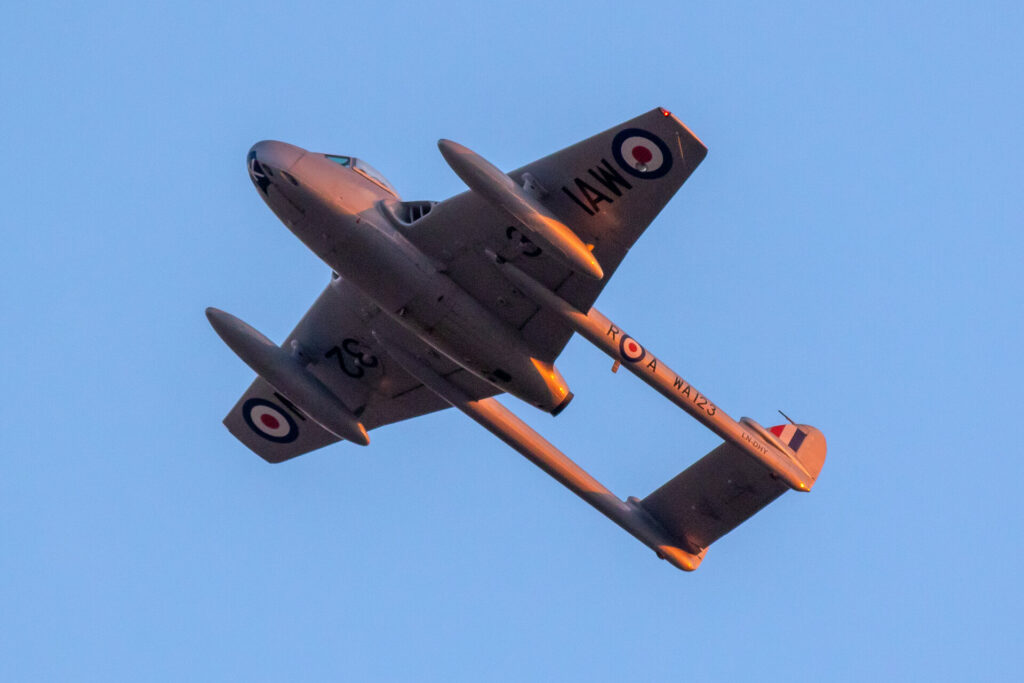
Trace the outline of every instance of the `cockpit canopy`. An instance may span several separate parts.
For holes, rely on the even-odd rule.
[[[381,187],[393,195],[397,198],[399,197],[398,193],[382,174],[368,163],[360,159],[347,156],[324,154],[325,158],[342,166],[354,170]]]

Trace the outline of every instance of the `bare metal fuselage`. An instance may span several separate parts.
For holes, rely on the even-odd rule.
[[[324,156],[281,142],[267,141],[255,144],[249,155],[249,172],[267,204],[293,233],[339,275],[350,282],[391,319],[458,364],[496,387],[554,415],[566,406],[573,396],[555,366],[535,358],[517,330],[506,324],[455,283],[396,228],[381,209],[382,202],[397,199],[389,191],[353,169],[342,166]]]

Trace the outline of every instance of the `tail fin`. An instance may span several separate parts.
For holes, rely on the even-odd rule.
[[[803,466],[812,477],[812,482],[817,478],[823,466],[827,449],[824,435],[814,427],[790,423],[783,425],[776,425],[769,430],[774,436],[792,451]]]
[[[760,463],[731,443],[725,442],[641,501],[639,505],[685,548],[702,556],[706,548],[784,493],[789,487]],[[826,449],[825,437],[816,428],[805,425],[781,425],[768,430],[789,449],[815,480],[824,464]]]

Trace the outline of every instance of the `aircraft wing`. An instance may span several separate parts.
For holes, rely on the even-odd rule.
[[[404,228],[404,234],[419,248],[442,263],[453,280],[520,332],[541,360],[554,361],[573,333],[559,318],[518,293],[483,254],[492,250],[584,312],[588,310],[633,244],[707,154],[706,146],[683,124],[666,110],[656,109],[507,174],[525,188],[592,249],[606,276],[598,281],[571,271],[566,265],[530,242],[507,213],[468,191],[437,204],[425,215]]]
[[[662,109],[654,110],[509,173],[513,180],[524,186],[592,248],[605,276],[599,281],[577,274],[525,238],[510,216],[469,191],[434,205],[430,211],[402,229],[410,241],[441,264],[450,278],[520,332],[539,360],[554,361],[573,333],[563,321],[514,289],[485,255],[488,250],[498,254],[584,312],[588,310],[632,245],[706,155],[707,149],[678,119]],[[282,346],[289,350],[295,342],[311,363],[307,368],[358,417],[367,430],[448,407],[447,403],[393,363],[373,336],[374,326],[387,326],[376,306],[341,278],[333,279]],[[339,439],[313,421],[262,378],[257,378],[223,421],[233,435],[266,460],[278,463],[335,442]],[[404,342],[407,350],[429,361],[433,370],[461,388],[474,401],[500,392],[411,337]]]
[[[287,349],[298,343],[302,355],[311,361],[308,370],[334,393],[361,421],[367,430],[445,408],[449,405],[394,363],[378,344],[371,331],[380,313],[376,306],[360,294],[356,288],[340,278],[334,278],[282,345]],[[268,462],[281,462],[338,441],[337,437],[317,424],[261,377],[257,377],[225,418],[223,423],[235,437]],[[475,398],[484,398],[499,393],[497,389],[438,355],[413,337],[404,342],[413,350],[419,342],[421,357],[430,358],[434,368]]]

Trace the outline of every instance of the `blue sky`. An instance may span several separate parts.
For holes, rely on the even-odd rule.
[[[6,9],[0,32],[0,117],[4,154],[0,313],[6,340],[0,375],[5,400],[0,481],[0,677],[4,680],[739,680],[1014,680],[1019,673],[1022,553],[1020,423],[1022,366],[1022,49],[1024,12],[1014,3],[691,4],[522,1],[490,7],[475,3],[27,3]],[[679,573],[471,422],[452,411],[375,431],[371,448],[338,446],[270,467],[231,438],[219,422],[253,375],[210,330],[202,309],[215,304],[281,340],[328,280],[328,270],[269,213],[245,175],[245,151],[267,137],[368,159],[409,199],[442,199],[464,188],[436,151],[435,140],[449,136],[510,169],[655,107],[669,107],[707,143],[710,154],[633,250],[596,304],[731,414],[774,424],[776,408],[825,431],[830,455],[814,492],[784,497],[713,547],[697,573]],[[717,439],[629,374],[611,375],[607,358],[577,338],[558,362],[577,399],[557,420],[504,401],[620,496],[645,495],[716,445]]]

